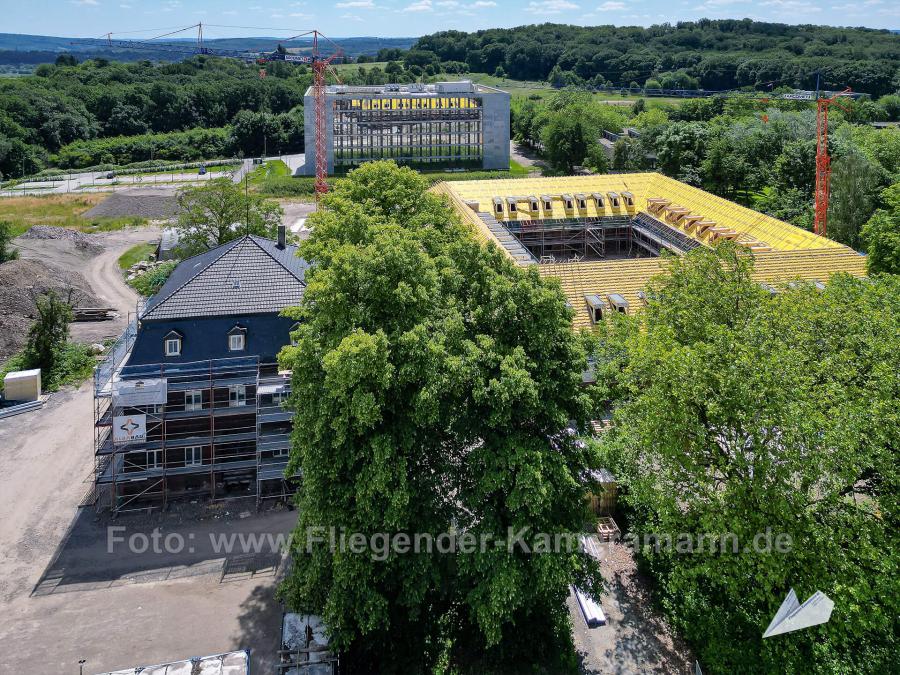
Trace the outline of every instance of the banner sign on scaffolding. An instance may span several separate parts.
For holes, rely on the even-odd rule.
[[[155,405],[162,405],[166,403],[167,397],[167,380],[163,378],[155,379],[133,380],[119,380],[114,383],[113,387],[114,407],[129,407]]]
[[[142,442],[146,441],[146,414],[137,415],[115,416],[113,422],[113,442],[116,444],[124,444]]]

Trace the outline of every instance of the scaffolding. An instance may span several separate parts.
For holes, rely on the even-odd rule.
[[[289,392],[289,373],[279,373],[275,363],[260,363],[258,357],[240,357],[181,363],[122,366],[133,343],[137,328],[130,326],[106,361],[95,372],[95,484],[97,508],[119,513],[137,510],[165,509],[172,500],[205,498],[214,501],[254,498],[258,505],[263,498],[287,498],[293,491],[293,481],[284,477],[290,443],[292,415],[281,406]]]
[[[382,98],[340,98],[334,101],[333,136],[335,168],[358,165],[362,162],[380,159],[392,159],[400,163],[436,163],[461,166],[480,165],[483,160],[483,110],[481,101],[477,96],[455,96],[438,97],[401,96]]]
[[[499,223],[489,214],[481,213],[482,218],[493,231],[500,226],[504,231],[497,236],[503,242],[502,235],[511,235],[540,263],[577,262],[617,258],[656,257],[665,249],[682,254],[701,244],[669,225],[641,212],[636,216],[612,216],[558,219],[514,220]]]

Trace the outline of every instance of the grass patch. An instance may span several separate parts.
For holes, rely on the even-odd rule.
[[[302,177],[280,176],[264,180],[257,188],[257,192],[267,197],[293,197],[309,199],[315,197],[315,179],[312,177]]]
[[[82,214],[109,196],[102,193],[77,194],[15,197],[0,199],[0,221],[9,221],[12,225],[12,233],[14,237],[22,234],[34,225],[52,225],[89,232],[117,230],[127,226],[144,224],[146,220],[132,217],[114,218],[94,218],[89,221],[82,218]]]
[[[54,367],[50,372],[41,372],[41,384],[44,392],[50,392],[57,391],[60,387],[70,385],[77,386],[90,377],[96,364],[96,360],[89,345],[73,342],[67,342],[58,353]],[[24,352],[19,352],[0,366],[0,389],[2,389],[2,381],[7,373],[20,370],[27,370],[33,367],[28,361]]]
[[[134,246],[129,249],[119,257],[118,261],[119,269],[126,270],[137,263],[148,259],[150,255],[155,253],[156,249],[156,244],[150,243],[143,243]]]
[[[290,168],[281,160],[269,160],[264,164],[258,166],[251,171],[247,179],[250,185],[258,188],[267,180],[275,178],[287,177],[291,176]]]
[[[530,172],[529,168],[522,165],[514,160],[510,159],[510,169],[509,174],[514,177],[517,176],[527,176]]]

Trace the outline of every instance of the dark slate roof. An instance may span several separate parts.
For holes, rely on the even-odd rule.
[[[177,266],[159,292],[149,299],[141,320],[156,320],[195,317],[268,313],[280,312],[285,307],[298,304],[305,289],[304,277],[308,264],[297,256],[297,247],[288,245],[283,249],[278,249],[276,241],[250,235],[235,240],[184,261]]]

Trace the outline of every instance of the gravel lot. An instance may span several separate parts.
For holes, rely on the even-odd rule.
[[[121,190],[113,193],[107,199],[82,215],[86,219],[97,217],[138,217],[150,219],[169,219],[174,217],[178,214],[177,196],[177,188],[139,188],[137,189]]]

